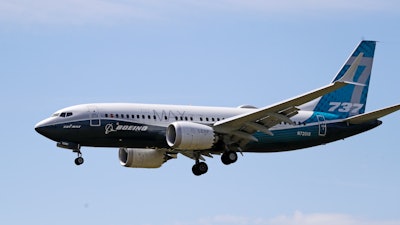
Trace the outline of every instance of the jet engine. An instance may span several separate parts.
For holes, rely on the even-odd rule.
[[[171,148],[182,150],[201,150],[210,149],[217,141],[217,137],[214,132],[212,128],[206,125],[189,122],[183,121],[178,121],[180,122],[175,122],[171,124],[167,127],[166,135],[166,139],[168,144]]]
[[[167,161],[168,158],[165,154],[165,152],[153,149],[147,149],[125,148],[120,148],[119,151],[119,158],[121,165],[125,167],[138,168],[157,168],[161,167],[162,164]]]

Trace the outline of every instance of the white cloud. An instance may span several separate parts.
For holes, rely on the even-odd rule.
[[[270,15],[270,14],[282,16],[315,14],[319,15],[342,12],[399,12],[399,3],[395,0],[356,0],[352,1],[344,0],[305,0],[301,1],[285,0],[276,1],[274,0],[173,0],[169,1],[155,0],[71,0],[2,0],[0,3],[0,22],[8,22],[30,24],[58,24],[113,23],[117,21],[156,20],[163,20],[172,17],[178,17],[184,15],[190,15],[194,13],[198,15],[207,15],[207,12],[213,12],[222,13],[227,12],[260,13],[263,15]]]
[[[274,218],[255,218],[242,216],[230,215],[220,215],[199,219],[195,221],[191,222],[186,221],[184,222],[175,222],[174,225],[242,225],[339,225],[337,224],[344,225],[400,225],[400,221],[376,221],[360,218],[355,217],[348,215],[343,214],[327,213],[323,213],[305,214],[297,210],[293,215],[284,215],[278,216]]]
[[[268,221],[263,224],[274,225],[339,225],[337,224],[344,225],[399,225],[400,221],[371,221],[364,219],[354,217],[349,215],[341,214],[318,213],[312,214],[304,214],[301,212],[297,211],[291,216],[279,216]]]

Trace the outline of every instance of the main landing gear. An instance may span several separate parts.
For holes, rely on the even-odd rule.
[[[192,170],[193,174],[197,176],[207,173],[208,169],[208,165],[204,162],[200,162],[200,154],[198,153],[195,155],[196,161],[195,165],[193,165]],[[229,150],[229,151],[224,152],[221,157],[221,162],[222,160],[223,164],[228,165],[236,162],[238,158],[238,156],[236,152],[234,151]]]
[[[204,162],[196,162],[196,164],[192,166],[192,171],[194,175],[199,176],[203,174],[207,173],[208,169],[208,165]]]
[[[207,173],[208,169],[208,165],[204,162],[200,162],[201,154],[198,152],[194,152],[194,154],[193,155],[196,161],[195,165],[193,165],[192,170],[193,174],[197,176],[199,176],[203,174]]]
[[[223,164],[228,165],[236,162],[238,158],[237,153],[234,151],[229,150],[229,151],[224,152],[221,157],[221,162],[222,160]]]

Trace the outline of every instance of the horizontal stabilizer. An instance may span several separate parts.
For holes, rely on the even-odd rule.
[[[351,124],[359,124],[375,120],[382,117],[392,113],[398,110],[400,110],[400,104],[399,104],[397,105],[396,105],[382,109],[367,113],[358,115],[351,117],[349,117],[346,121],[350,123]]]

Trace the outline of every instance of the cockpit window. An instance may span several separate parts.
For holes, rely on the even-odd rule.
[[[58,117],[56,116],[63,117],[69,117],[73,115],[73,113],[71,112],[60,112],[62,113],[57,113],[53,114],[53,117]]]

